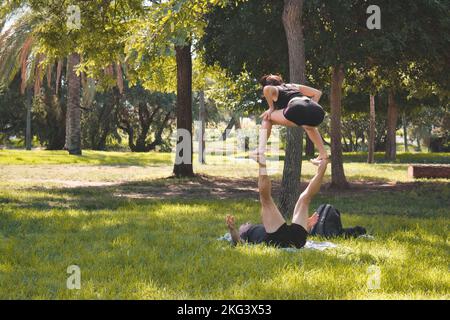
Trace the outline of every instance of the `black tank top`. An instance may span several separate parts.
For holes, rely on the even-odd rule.
[[[299,92],[298,87],[292,84],[284,84],[276,87],[278,90],[278,98],[276,102],[274,102],[274,106],[278,109],[282,109],[286,108],[290,100],[294,98],[295,97],[302,97],[302,94]]]

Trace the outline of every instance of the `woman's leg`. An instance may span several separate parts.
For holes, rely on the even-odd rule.
[[[271,120],[263,120],[261,126],[259,133],[259,138],[257,152],[259,154],[265,154],[267,143],[268,140],[271,134],[272,126],[273,125]]]
[[[285,118],[284,113],[283,115],[283,110],[276,110],[271,114],[271,118],[272,124],[285,126],[288,127],[296,127],[297,125],[293,122],[292,122]]]
[[[259,141],[257,151],[258,154],[265,154],[268,139],[270,138],[272,127],[274,125],[280,125],[288,127],[295,127],[296,124],[286,119],[283,114],[283,110],[275,110],[271,115],[271,120],[263,120],[262,123],[259,136]]]
[[[327,159],[328,155],[325,149],[324,143],[322,138],[317,128],[315,127],[306,126],[302,126],[308,135],[308,136],[314,144],[318,150],[319,152],[319,156],[316,160]]]

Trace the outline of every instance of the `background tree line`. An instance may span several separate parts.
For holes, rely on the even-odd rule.
[[[368,150],[368,162],[374,162],[374,151],[384,150],[386,160],[393,161],[396,157],[396,131],[401,128],[408,148],[408,138],[427,141],[432,150],[448,151],[449,43],[450,19],[448,2],[427,0],[409,1],[380,0],[377,4],[381,10],[381,30],[370,30],[367,25],[369,1],[363,0],[189,0],[150,1],[132,0],[70,1],[80,9],[81,25],[74,29],[67,23],[69,2],[45,0],[10,0],[0,4],[0,116],[0,138],[4,143],[13,137],[24,139],[29,150],[32,136],[49,149],[67,149],[70,154],[80,155],[83,148],[105,149],[126,140],[131,151],[144,152],[157,149],[168,150],[171,146],[168,137],[182,129],[192,133],[193,116],[216,122],[231,118],[227,127],[239,126],[238,117],[244,115],[257,116],[265,107],[256,79],[267,73],[280,73],[287,81],[307,84],[325,91],[321,103],[330,115],[321,131],[332,152],[332,187],[347,188],[342,156],[343,151]],[[310,157],[314,151],[312,142],[304,140],[301,129],[287,129],[285,136],[286,153],[282,183],[283,190],[299,190],[302,150]],[[183,155],[186,161],[174,164],[174,175],[193,176],[192,153]],[[295,193],[281,192],[292,199],[280,199],[282,211],[289,212],[297,197]],[[177,155],[186,152],[177,148]],[[193,101],[199,104],[193,109]]]

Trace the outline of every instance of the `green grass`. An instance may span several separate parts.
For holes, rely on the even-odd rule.
[[[397,155],[396,163],[408,164],[413,163],[420,163],[443,164],[450,164],[450,153],[412,153],[398,152]],[[344,153],[344,162],[367,162],[367,152],[353,152],[351,153]],[[375,162],[380,163],[387,163],[384,157],[385,156],[384,152],[375,152]]]
[[[22,150],[0,150],[0,165],[66,164],[95,165],[100,165],[111,166],[116,165],[141,166],[171,164],[173,156],[169,153],[159,153],[153,152],[145,153],[115,152],[84,150],[82,156],[71,156],[65,151],[57,151],[35,150],[29,152]],[[423,163],[450,164],[450,153],[403,153],[399,152],[395,163],[401,164],[418,163]],[[344,153],[344,163],[365,163],[367,160],[367,153],[363,152],[353,152],[351,153]],[[387,163],[382,152],[376,152],[374,160],[378,163]],[[284,161],[284,154],[280,154],[279,159]],[[206,158],[217,158],[217,156],[209,156]]]
[[[93,151],[89,150],[84,150],[82,156],[76,156],[68,155],[68,151],[57,151],[35,150],[27,152],[22,150],[0,150],[0,165],[28,165],[59,164],[101,165],[110,166],[116,165],[139,166],[167,164],[171,164],[171,155],[168,153],[142,153],[120,152]]]
[[[164,188],[167,183],[156,178],[170,174],[170,155],[85,152],[83,163],[71,163],[64,153],[36,152],[1,151],[0,158],[20,157],[19,164],[0,166],[0,299],[244,299],[448,299],[450,294],[449,256],[450,250],[448,235],[450,198],[450,186],[446,181],[433,180],[418,183],[412,188],[402,190],[331,193],[322,191],[314,200],[312,207],[328,202],[342,210],[344,226],[363,225],[376,239],[333,239],[340,247],[322,252],[303,250],[291,253],[264,246],[241,246],[234,248],[215,239],[225,233],[224,214],[235,213],[238,222],[259,221],[259,206],[256,196],[238,200],[223,200],[205,195],[192,198],[134,199],[116,196],[119,189],[136,190],[144,186]],[[406,168],[404,164],[378,164],[370,168],[363,163],[348,163],[346,169],[352,179],[392,180]],[[254,176],[251,165],[230,166],[212,162],[209,166],[196,166],[197,172],[234,177]],[[68,290],[66,286],[68,265],[78,265],[81,269],[81,290]],[[373,265],[381,269],[381,287],[377,290],[368,290],[368,268]],[[62,182],[51,179],[81,182],[76,188],[62,187]],[[112,184],[95,186],[82,183],[106,181]],[[311,175],[314,169],[305,164],[304,174]],[[185,180],[173,180],[169,185],[183,184]],[[33,161],[46,161],[40,165]]]

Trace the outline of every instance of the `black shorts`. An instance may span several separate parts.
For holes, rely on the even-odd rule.
[[[283,113],[286,119],[300,126],[305,125],[315,127],[319,126],[323,121],[325,116],[325,112],[321,106],[315,102],[308,98],[294,98],[290,100],[287,106],[283,111]]]
[[[265,242],[272,245],[284,248],[290,247],[301,248],[305,245],[308,233],[301,225],[295,224],[287,225],[285,222],[276,232],[272,233],[268,233]]]

